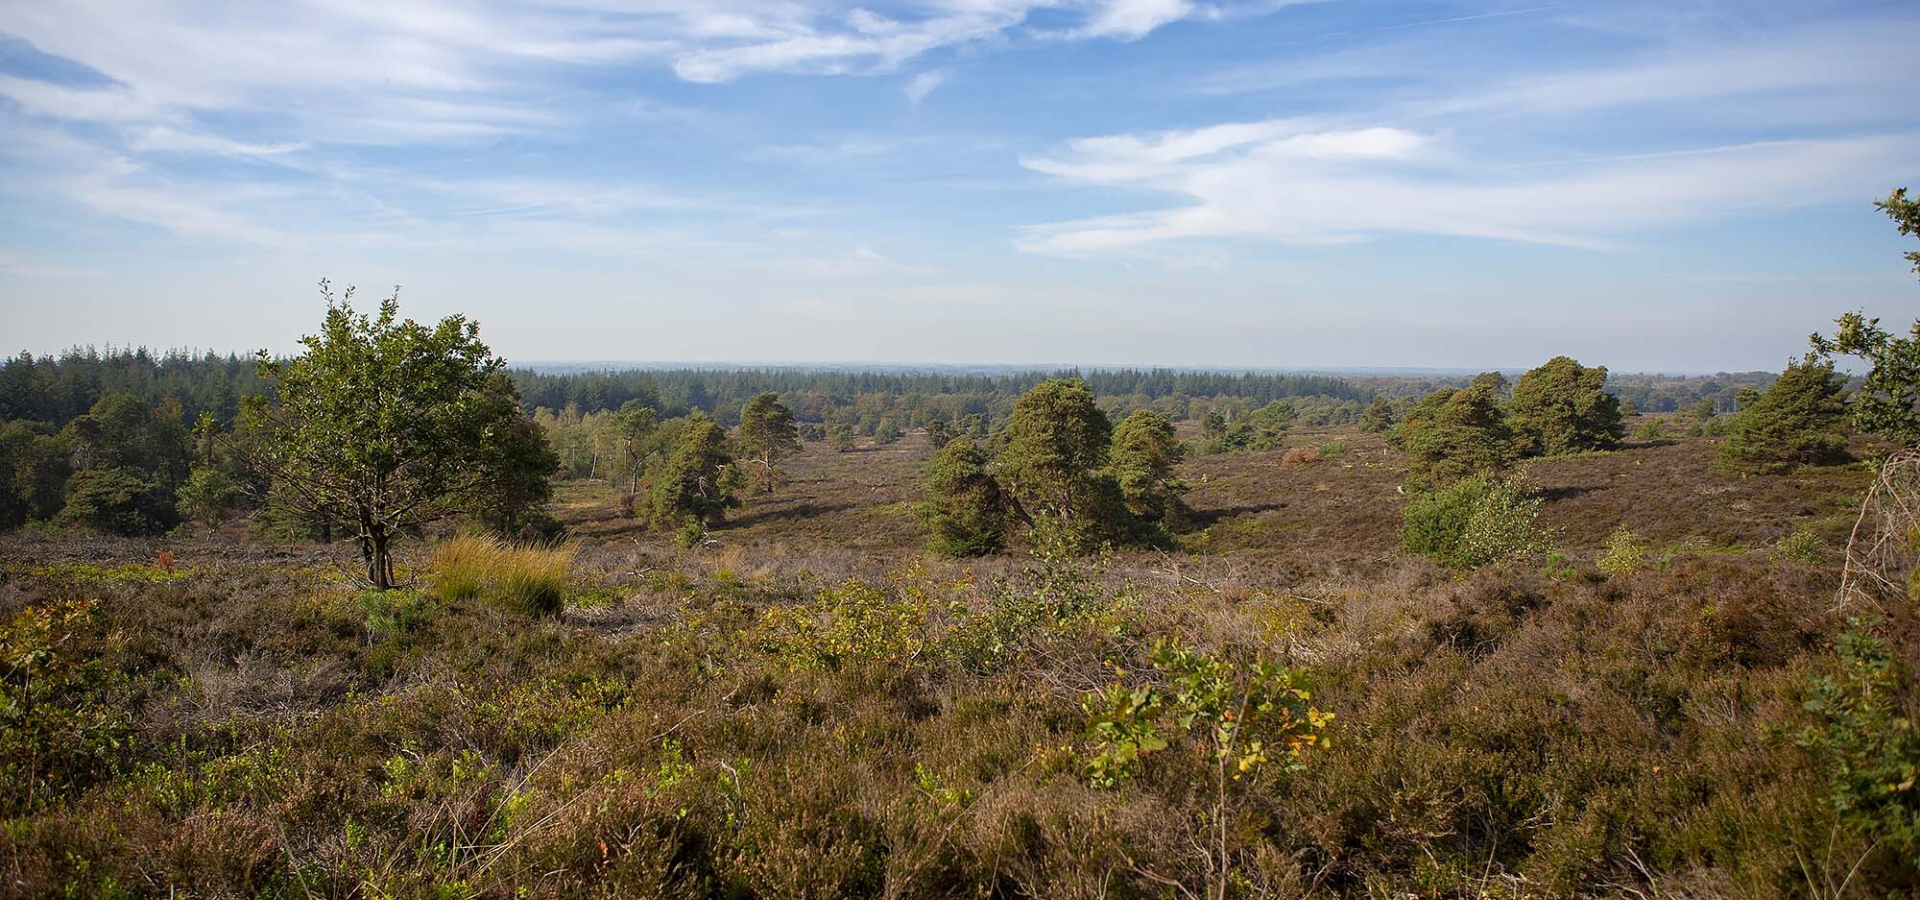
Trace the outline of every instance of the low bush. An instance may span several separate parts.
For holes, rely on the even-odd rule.
[[[432,564],[435,571],[435,592],[444,600],[480,598],[500,608],[528,615],[556,615],[562,610],[575,551],[571,547],[543,548],[515,546],[497,539],[463,535],[440,544],[433,553]]]
[[[1318,462],[1323,455],[1319,450],[1311,448],[1294,448],[1284,452],[1281,459],[1281,466],[1303,466]]]
[[[1598,558],[1596,564],[1599,570],[1609,576],[1618,577],[1636,574],[1644,568],[1651,552],[1648,543],[1622,524],[1610,534],[1607,540],[1607,548]]]
[[[1335,440],[1321,444],[1318,450],[1321,456],[1331,458],[1345,455],[1349,450],[1349,446],[1345,440]]]
[[[1482,473],[1418,497],[1404,510],[1401,536],[1405,549],[1440,561],[1456,569],[1465,570],[1549,550],[1550,535],[1535,524],[1543,502],[1521,477],[1501,479]]]
[[[1776,555],[1780,558],[1816,566],[1825,560],[1825,544],[1809,524],[1801,523],[1776,543],[1774,549]]]

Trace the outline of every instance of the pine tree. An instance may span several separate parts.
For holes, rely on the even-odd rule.
[[[767,392],[756,395],[742,408],[740,424],[736,430],[735,443],[741,456],[751,460],[761,468],[763,490],[772,491],[778,478],[777,466],[780,461],[799,452],[801,445],[792,410],[780,401],[777,394]]]
[[[1841,397],[1846,378],[1835,373],[1833,363],[1811,355],[1788,366],[1758,401],[1735,414],[1716,456],[1719,467],[1727,471],[1769,473],[1788,471],[1800,465],[1819,465],[1845,460],[1847,438],[1840,432],[1845,410]]]
[[[1019,400],[1002,435],[1004,446],[995,465],[996,473],[1024,517],[1038,528],[1057,529],[1066,545],[1086,550],[1123,530],[1125,512],[1117,484],[1104,474],[1113,426],[1085,384],[1077,379],[1053,379],[1038,384]]]
[[[1171,422],[1144,408],[1131,413],[1115,430],[1108,469],[1118,484],[1128,511],[1144,523],[1172,524],[1184,518],[1187,509],[1180,496],[1189,487],[1173,474],[1184,453]]]
[[[1360,419],[1359,425],[1362,431],[1373,433],[1383,433],[1388,431],[1394,426],[1394,418],[1391,406],[1384,398],[1376,397],[1366,408]]]
[[[1447,388],[1429,394],[1419,401],[1392,435],[1392,443],[1408,455],[1408,485],[1418,492],[1445,486],[1478,473],[1500,473],[1511,463],[1513,436],[1497,400],[1496,387],[1490,382],[1466,389]]]
[[[734,493],[738,480],[738,471],[727,449],[725,430],[697,412],[687,423],[648,498],[649,518],[654,527],[664,529],[681,527],[690,521],[709,529],[723,524],[726,510],[739,505],[739,499]]]
[[[1009,519],[1007,500],[998,483],[988,471],[989,457],[971,438],[961,436],[951,440],[935,455],[928,467],[926,480],[927,496],[916,508],[916,514],[929,530],[929,549],[945,556],[966,557],[989,555],[1003,550]]]
[[[1509,409],[1510,423],[1522,455],[1549,455],[1613,448],[1625,433],[1618,399],[1602,390],[1608,377],[1605,366],[1589,368],[1566,356],[1559,356],[1524,374],[1513,388]]]

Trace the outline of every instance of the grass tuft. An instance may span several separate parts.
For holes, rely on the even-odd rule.
[[[517,546],[494,538],[463,535],[440,544],[432,554],[436,593],[445,600],[480,598],[500,608],[528,615],[558,615],[562,609],[575,552],[573,547],[538,548]]]

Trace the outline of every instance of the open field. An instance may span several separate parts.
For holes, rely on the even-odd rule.
[[[749,496],[711,545],[688,552],[620,517],[616,495],[602,483],[567,482],[555,502],[578,552],[558,619],[533,619],[475,598],[440,597],[426,545],[407,544],[400,573],[420,586],[372,605],[353,583],[350,546],[269,545],[239,532],[140,541],[26,532],[1,537],[0,616],[55,599],[99,601],[70,637],[97,664],[52,687],[71,715],[47,724],[33,759],[58,797],[10,817],[0,838],[2,893],[19,896],[710,897],[1174,897],[1209,878],[1195,838],[1211,806],[1204,754],[1160,753],[1117,788],[1086,782],[1083,697],[1126,672],[1147,671],[1155,638],[1257,653],[1303,671],[1332,720],[1328,746],[1232,790],[1239,896],[1655,896],[1718,897],[1821,896],[1858,861],[1857,883],[1904,884],[1914,871],[1837,829],[1807,755],[1782,735],[1800,724],[1799,701],[1842,617],[1831,609],[1837,554],[1870,474],[1857,464],[1756,479],[1711,473],[1709,439],[1687,438],[1529,464],[1562,557],[1458,576],[1398,549],[1400,462],[1373,434],[1304,431],[1289,444],[1348,446],[1309,465],[1282,465],[1280,451],[1199,457],[1183,464],[1197,527],[1175,552],[1126,551],[1086,567],[1049,565],[1020,554],[959,563],[926,557],[910,507],[928,451],[920,438],[844,453],[809,444],[777,491]],[[1618,525],[1646,538],[1644,570],[1607,576],[1593,562]],[[1820,537],[1820,560],[1787,558],[1774,545],[1801,524]],[[1008,619],[1037,597],[1054,618]]]

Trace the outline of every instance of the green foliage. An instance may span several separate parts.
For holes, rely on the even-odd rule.
[[[1402,543],[1409,551],[1433,558],[1457,569],[1466,570],[1549,550],[1552,538],[1535,524],[1543,502],[1522,478],[1500,478],[1483,472],[1454,482],[1443,488],[1418,496],[1403,510]]]
[[[640,491],[640,481],[646,470],[649,437],[654,433],[656,426],[656,410],[637,399],[626,401],[612,416],[608,424],[616,449],[611,467],[611,474],[615,480],[624,480],[627,484],[627,496],[636,498]]]
[[[1808,523],[1801,523],[1777,542],[1774,548],[1776,554],[1781,558],[1816,566],[1824,562],[1826,555],[1825,545],[1816,531]]]
[[[1281,449],[1297,413],[1291,403],[1277,400],[1265,405],[1231,426],[1220,440],[1215,452],[1264,451]]]
[[[741,457],[755,462],[761,469],[761,485],[763,490],[770,491],[774,488],[778,475],[777,465],[783,460],[799,452],[801,446],[792,410],[780,401],[777,394],[769,392],[757,395],[743,407],[739,424],[734,436],[734,443]]]
[[[1895,223],[1901,235],[1920,237],[1920,200],[1908,199],[1906,188],[1899,188],[1892,191],[1885,201],[1875,201],[1875,207],[1888,215]],[[1907,251],[1904,256],[1913,265],[1915,273],[1920,275],[1920,251]]]
[[[1857,311],[1839,317],[1835,334],[1831,339],[1817,334],[1811,338],[1815,353],[1827,358],[1838,354],[1860,358],[1871,367],[1848,402],[1853,426],[1860,431],[1880,435],[1904,447],[1920,446],[1920,319],[1914,322],[1907,337],[1898,337],[1881,328],[1878,319],[1867,319]]]
[[[177,498],[179,510],[192,520],[208,528],[216,528],[228,518],[244,499],[244,493],[217,468],[203,466],[195,468],[187,481],[178,492]]]
[[[1622,577],[1636,574],[1644,568],[1651,553],[1650,544],[1623,524],[1609,534],[1605,549],[1596,561],[1597,569],[1611,577]]]
[[[1149,410],[1136,410],[1125,419],[1115,431],[1109,456],[1108,471],[1117,482],[1128,511],[1141,522],[1153,524],[1175,524],[1185,519],[1186,509],[1181,496],[1189,487],[1173,473],[1184,454],[1172,424]]]
[[[1725,440],[1719,444],[1716,464],[1726,470],[1739,472],[1778,473],[1803,465],[1831,464],[1846,457],[1846,439],[1840,432],[1844,411],[1841,395],[1846,380],[1834,372],[1833,363],[1810,356],[1787,367],[1759,400],[1734,414]]]
[[[842,453],[851,451],[856,446],[858,438],[858,432],[852,425],[844,423],[837,423],[827,429],[827,441],[837,451]]]
[[[1373,433],[1387,433],[1393,426],[1395,421],[1391,405],[1384,398],[1376,397],[1366,408],[1361,417],[1359,424],[1362,431]]]
[[[998,483],[988,470],[989,456],[969,438],[957,437],[948,442],[929,463],[926,476],[926,498],[916,506],[916,514],[929,531],[929,547],[933,552],[952,557],[968,557],[990,555],[1003,549],[1010,518],[1007,501]]]
[[[928,448],[936,453],[943,448],[957,435],[952,426],[942,419],[934,419],[925,424],[925,435]]]
[[[0,626],[0,792],[0,815],[12,816],[69,791],[105,769],[126,740],[124,711],[101,697],[98,690],[114,673],[100,654],[95,600],[59,600],[20,609]]]
[[[1797,742],[1818,757],[1825,772],[1830,802],[1843,823],[1861,834],[1882,842],[1911,867],[1920,868],[1920,727],[1915,727],[1912,680],[1883,640],[1875,636],[1870,623],[1856,620],[1834,643],[1840,665],[1837,674],[1815,678],[1805,707],[1817,720],[1802,731]]]
[[[1634,434],[1635,439],[1641,441],[1653,441],[1663,439],[1666,435],[1664,420],[1658,418],[1648,417]]]
[[[1392,434],[1391,442],[1406,454],[1408,467],[1407,484],[1416,492],[1444,486],[1479,473],[1504,471],[1512,461],[1512,434],[1491,381],[1472,389],[1441,389],[1421,399]]]
[[[875,425],[873,432],[874,441],[876,446],[888,446],[897,442],[901,436],[901,431],[897,421],[891,417],[882,417]]]
[[[1510,424],[1523,455],[1546,456],[1613,448],[1625,432],[1618,400],[1604,391],[1608,373],[1605,366],[1589,368],[1568,357],[1561,355],[1524,374],[1513,388],[1509,410]]]
[[[771,607],[762,615],[754,636],[757,643],[787,666],[831,671],[856,663],[879,663],[895,667],[916,660],[926,649],[932,636],[928,606],[907,592],[897,593],[851,579],[834,588],[820,592],[810,603]]]
[[[689,420],[648,498],[648,517],[656,529],[682,528],[689,520],[708,530],[724,524],[725,510],[740,505],[736,493],[740,474],[728,450],[725,431],[711,420],[697,414]]]
[[[397,292],[383,301],[376,316],[354,313],[351,288],[336,302],[326,281],[320,284],[328,308],[319,333],[302,338],[303,354],[280,362],[261,354],[260,373],[277,384],[280,406],[271,411],[273,425],[263,462],[302,503],[350,522],[357,528],[369,579],[379,589],[394,585],[390,543],[399,535],[462,510],[479,492],[501,484],[503,463],[544,449],[544,437],[521,430],[522,412],[503,362],[480,341],[478,325],[456,314],[431,327],[399,318]]]
[[[162,533],[174,527],[179,521],[172,492],[161,486],[144,480],[134,470],[116,469],[87,469],[73,475],[66,484],[67,499],[57,519],[62,525],[77,525],[112,534],[129,535],[149,535]]]
[[[1319,454],[1323,457],[1331,458],[1343,456],[1349,451],[1349,445],[1343,440],[1334,440],[1321,444],[1318,448]]]
[[[1085,551],[1125,530],[1125,509],[1118,485],[1105,473],[1113,426],[1084,383],[1069,378],[1043,382],[1019,400],[1001,437],[1003,444],[995,462],[995,473],[1022,515],[1039,527],[1056,528],[1070,544]]]
[[[45,520],[57,514],[64,502],[65,484],[71,472],[71,451],[66,440],[58,436],[40,434],[23,422],[12,422],[0,427],[0,528],[10,528],[31,520]]]

